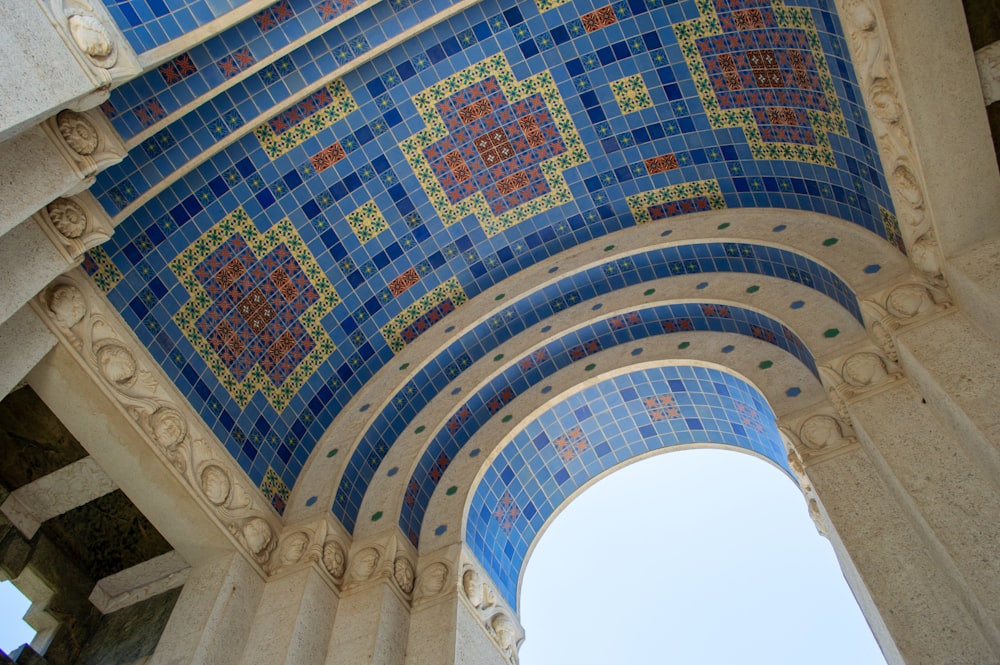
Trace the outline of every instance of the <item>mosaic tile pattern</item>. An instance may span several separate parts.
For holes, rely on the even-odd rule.
[[[710,303],[686,303],[645,308],[606,319],[574,331],[526,354],[479,389],[451,415],[442,429],[435,433],[410,479],[404,504],[401,508],[399,526],[415,546],[420,542],[423,517],[438,483],[450,464],[482,426],[519,395],[573,363],[584,361],[599,352],[627,342],[662,335],[693,333],[700,331],[728,332],[765,341],[778,347],[795,357],[818,378],[818,371],[812,356],[801,340],[788,328],[768,317],[747,309]],[[680,417],[681,412],[673,393],[661,393],[644,398],[643,405],[647,416],[654,422]],[[560,459],[571,459],[585,452],[592,444],[581,429],[568,429],[553,442]],[[756,411],[744,408],[736,414],[747,426]]]
[[[612,82],[611,88],[622,114],[628,114],[649,108],[653,106],[648,90],[640,75],[635,75]]]
[[[342,81],[333,82],[272,119],[256,128],[254,132],[267,154],[272,160],[286,153],[335,123],[358,108],[353,98]]]
[[[845,136],[847,131],[812,16],[808,10],[786,6],[782,0],[698,0],[701,18],[676,24],[674,29],[710,121],[715,128],[742,127],[755,159],[791,159],[835,166],[835,161],[827,134],[832,131]]]
[[[364,493],[384,455],[377,450],[383,442],[395,440],[408,428],[422,408],[475,361],[487,356],[491,349],[541,321],[567,308],[644,281],[676,275],[722,272],[743,272],[773,276],[803,284],[834,299],[861,323],[861,313],[857,299],[844,282],[823,267],[795,254],[775,248],[741,243],[697,243],[659,250],[653,250],[614,260],[561,280],[514,303],[454,341],[425,367],[392,398],[391,402],[372,422],[352,456],[333,505],[333,512],[349,530],[353,529]],[[657,334],[684,330],[683,316],[669,330],[658,324],[651,329]],[[794,353],[811,368],[813,362],[806,349],[796,345]],[[775,332],[768,341],[788,340],[783,331],[770,326],[756,327]],[[420,519],[407,517],[404,532],[419,531]],[[534,364],[523,361],[522,372],[532,371]],[[747,325],[744,333],[756,337],[756,331]],[[511,385],[515,379],[509,377],[504,385]],[[549,350],[542,350],[544,357],[549,357]],[[493,395],[503,394],[499,388]]]
[[[101,290],[106,293],[112,290],[121,280],[123,275],[109,258],[106,252],[102,247],[98,246],[87,253],[84,257],[82,267]]]
[[[349,72],[341,83],[357,107],[296,145],[266,149],[254,132],[263,117],[271,138],[287,136],[311,110],[299,107],[331,72],[449,5],[445,0],[393,0],[350,15],[328,0],[287,0],[295,16],[263,25],[252,18],[186,51],[194,70],[180,58],[113,91],[105,109],[125,138],[139,138],[125,160],[101,173],[92,192],[113,215],[224,139],[232,143],[121,220],[113,239],[83,264],[153,356],[256,484],[270,468],[291,488],[318,438],[357,392],[408,343],[428,331],[443,335],[456,301],[438,298],[441,285],[456,284],[466,300],[541,260],[638,223],[629,202],[650,191],[670,193],[647,207],[669,228],[671,214],[699,210],[705,199],[673,196],[689,183],[717,182],[716,205],[729,208],[766,207],[815,211],[848,220],[886,239],[895,238],[891,205],[839,23],[828,0],[795,0],[788,9],[808,13],[820,45],[809,44],[818,73],[825,64],[837,102],[847,133],[826,132],[836,166],[796,159],[759,159],[742,127],[714,127],[673,26],[706,17],[695,0],[630,0],[606,4],[575,0],[542,12],[533,2],[507,3],[485,0]],[[264,232],[288,220],[341,300],[321,321],[335,348],[278,410],[259,390],[242,405],[222,383],[196,345],[178,331],[174,317],[191,297],[170,264],[216,224],[239,208]],[[415,101],[431,87],[502,55],[522,95],[504,94],[510,107],[538,93],[567,147],[556,106],[561,104],[589,159],[561,171],[570,198],[489,236],[475,213],[445,220],[399,145],[430,129]],[[367,486],[368,458],[379,459],[377,443],[413,419],[416,408],[499,342],[550,313],[653,275],[724,271],[771,274],[808,284],[855,313],[856,301],[840,279],[805,260],[743,245],[707,249],[633,258],[635,265],[615,262],[531,298],[481,326],[427,366],[400,394],[407,399],[378,415],[350,471],[358,487]],[[611,87],[613,82],[639,75],[653,106],[623,115]],[[345,218],[371,200],[383,214],[388,228],[362,244]],[[784,48],[784,17],[772,3],[779,29],[753,29],[756,50]],[[525,87],[544,73],[551,96]],[[275,59],[272,54],[311,32],[310,40]],[[353,491],[337,514],[349,522],[356,496]],[[730,3],[716,15],[765,6]],[[530,122],[516,128],[524,137],[537,136]],[[457,93],[479,81],[455,82]],[[528,209],[538,198],[510,210]],[[239,71],[223,72],[223,61]]]
[[[244,211],[238,209],[202,236],[170,265],[192,296],[173,319],[238,404],[244,407],[258,390],[264,394],[277,411],[281,412],[304,381],[329,357],[335,347],[321,320],[341,301],[292,226],[285,221],[262,234],[258,232]]]
[[[471,214],[476,215],[487,236],[493,236],[528,218],[570,201],[571,193],[561,172],[590,159],[550,74],[545,72],[518,83],[505,57],[500,55],[464,70],[423,91],[412,99],[428,128],[402,143],[402,150],[446,227]]]
[[[283,514],[289,498],[290,491],[287,486],[272,468],[268,467],[263,480],[260,485],[260,488],[265,497],[271,504],[279,514]]]
[[[714,444],[750,451],[768,459],[788,472],[785,451],[767,402],[753,386],[732,375],[710,368],[677,366],[635,372],[600,383],[560,403],[524,428],[501,452],[487,470],[473,493],[466,525],[466,541],[507,602],[516,609],[518,582],[530,547],[547,522],[568,499],[588,481],[610,471],[636,457],[675,446],[695,444]],[[651,418],[645,402],[668,397],[679,417]],[[566,437],[586,438],[590,445],[567,460],[558,444]]]
[[[363,205],[353,212],[347,215],[347,220],[352,230],[362,244],[367,242],[389,227],[374,199]]]
[[[628,204],[637,225],[688,213],[724,209],[726,204],[716,180],[708,180],[675,185],[646,192],[627,198]]]

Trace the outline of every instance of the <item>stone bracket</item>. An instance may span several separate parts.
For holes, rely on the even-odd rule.
[[[66,196],[76,194],[83,191],[93,184],[95,174],[123,160],[128,151],[120,136],[103,113],[95,108],[81,113],[67,109],[48,119],[40,125],[43,130],[60,152],[81,181],[77,187],[62,194]]]
[[[113,232],[113,222],[93,195],[88,192],[83,192],[74,196],[56,199],[32,217],[45,234],[70,265],[75,265],[81,261],[84,253],[88,250],[109,240]]]

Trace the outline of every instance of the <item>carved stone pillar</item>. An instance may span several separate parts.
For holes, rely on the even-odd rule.
[[[463,545],[455,545],[422,557],[411,618],[409,639],[406,652],[406,665],[509,665],[517,662],[517,651],[524,636],[513,612],[504,604],[488,579]]]
[[[155,650],[147,665],[237,665],[247,643],[264,586],[264,582],[255,569],[238,553],[193,568]]]
[[[26,305],[0,325],[0,396],[4,396],[15,389],[26,375],[40,362],[56,343],[56,339],[31,307]]]
[[[412,547],[395,528],[388,532],[354,544],[351,549],[326,665],[403,665],[409,627],[410,604],[415,588],[415,555]]]
[[[943,420],[904,373],[917,368],[905,349],[892,341],[901,324],[890,316],[876,322],[895,332],[882,338],[882,349],[864,345],[820,366],[832,403],[828,408],[802,415],[784,428],[794,447],[793,467],[803,470],[808,491],[814,491],[831,527],[828,532],[862,606],[876,609],[867,616],[881,618],[872,625],[891,663],[994,663],[1000,655],[1000,534],[994,517],[1000,509],[996,475],[976,446],[968,446],[956,424],[962,416]],[[886,303],[891,310],[915,312],[922,302],[934,325],[956,318],[937,307],[926,292],[922,298],[893,298]],[[896,337],[900,342],[913,332]]]

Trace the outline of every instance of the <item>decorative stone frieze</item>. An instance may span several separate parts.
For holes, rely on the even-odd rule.
[[[946,290],[941,286],[919,278],[894,283],[889,287],[862,300],[862,311],[871,340],[893,364],[899,361],[894,335],[900,331],[923,323],[949,310],[952,306],[952,302]]]
[[[41,126],[52,142],[59,147],[66,161],[81,180],[78,188],[66,194],[73,194],[82,191],[93,184],[95,174],[123,160],[127,153],[127,148],[118,133],[104,115],[97,109],[82,112],[66,109],[47,119]]]
[[[407,606],[409,606],[416,587],[416,551],[397,529],[393,528],[376,536],[354,543],[347,558],[343,587],[345,592],[353,592],[371,585],[388,583],[388,585]]]
[[[414,593],[414,606],[420,601],[424,601],[436,598],[444,594],[450,578],[451,570],[447,562],[441,561],[435,561],[428,564],[418,573],[416,587]]]
[[[34,219],[67,261],[71,264],[75,264],[82,260],[83,255],[86,251],[107,241],[113,232],[113,222],[97,201],[88,191],[71,197],[59,198],[34,215]]]
[[[294,557],[297,546],[292,531],[282,540],[278,564],[272,562],[281,531],[280,520],[267,501],[169,382],[159,379],[158,368],[116,313],[110,312],[108,303],[80,271],[61,277],[32,301],[32,306],[84,370],[93,378],[94,384],[128,416],[136,431],[160,460],[169,467],[188,492],[221,527],[263,574]]]
[[[461,571],[461,584],[462,592],[460,596],[467,607],[479,620],[484,630],[500,652],[511,665],[517,665],[519,659],[518,652],[525,636],[523,629],[516,620],[516,614],[509,608],[486,578],[471,555],[463,548]]]
[[[902,100],[897,71],[880,5],[874,0],[835,0],[843,21],[859,81],[869,109],[873,129],[885,168],[900,224],[900,232],[914,266],[926,276],[943,285],[941,273],[941,251],[935,236],[932,215],[926,203],[924,177],[916,155]]]
[[[779,425],[779,429],[785,438],[786,445],[789,449],[789,462],[793,471],[799,479],[801,488],[808,497],[813,489],[807,475],[808,466],[840,454],[859,443],[849,420],[841,418],[839,413],[829,405],[822,405],[815,409],[786,418]]]

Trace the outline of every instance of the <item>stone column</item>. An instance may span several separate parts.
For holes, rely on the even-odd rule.
[[[462,544],[423,556],[417,580],[417,589],[411,618],[405,665],[517,665],[517,652],[524,635],[514,613],[502,600],[474,558]]]
[[[146,665],[238,665],[251,633],[255,615],[265,583],[256,570],[240,554],[232,554],[192,569],[153,655]]]
[[[831,526],[830,534],[848,577],[891,663],[994,663],[1000,661],[1000,541],[1000,531],[995,518],[1000,506],[995,474],[966,443],[953,422],[940,418],[897,364],[873,347],[858,349],[821,366],[834,406],[803,415],[790,428],[797,458],[803,462],[809,490],[814,491]]]
[[[306,568],[277,579],[270,579],[263,590],[261,601],[257,609],[246,650],[240,665],[322,665],[326,661],[329,638],[337,611],[338,599],[334,590],[319,572]]]
[[[414,555],[410,546],[396,528],[388,532],[353,544],[348,561],[348,567],[325,665],[403,665],[408,636],[411,600],[415,583]]]
[[[13,391],[24,378],[44,357],[56,343],[56,339],[30,306],[25,305],[0,325],[0,381],[0,396],[4,396]]]

